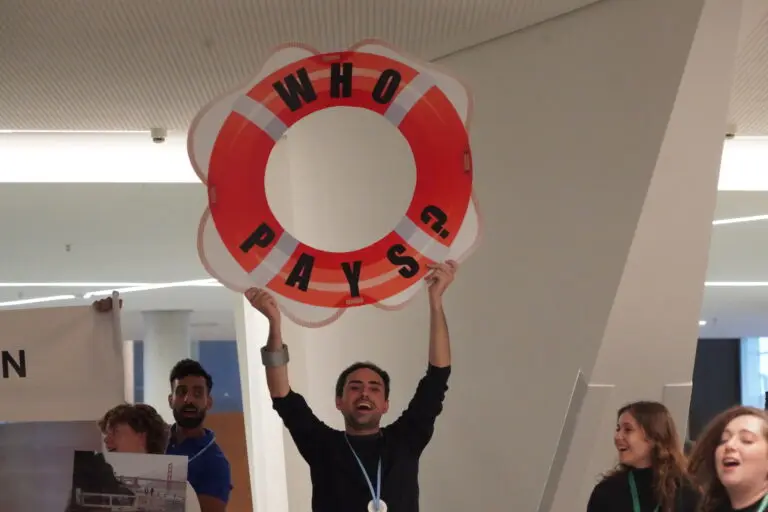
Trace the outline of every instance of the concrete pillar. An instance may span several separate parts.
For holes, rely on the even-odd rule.
[[[190,311],[149,311],[143,313],[145,327],[143,364],[144,368],[144,403],[154,406],[167,422],[173,423],[174,419],[168,404],[168,396],[170,392],[170,385],[169,378],[171,369],[179,360],[190,357]]]

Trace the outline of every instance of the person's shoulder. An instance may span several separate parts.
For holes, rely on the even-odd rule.
[[[623,479],[624,473],[620,472],[615,472],[601,476],[593,488],[592,495],[600,496],[613,494],[620,488],[626,487],[625,486],[626,481],[624,477]]]
[[[210,436],[211,441],[211,445],[205,452],[201,454],[201,458],[205,459],[205,466],[207,470],[217,472],[226,471],[228,475],[230,466],[226,456],[216,440],[215,433],[209,430],[206,430],[207,435]]]
[[[225,454],[218,444],[219,443],[214,443],[211,450],[211,454],[207,457],[206,463],[218,468],[218,469],[225,468],[229,469],[229,463],[227,458]]]

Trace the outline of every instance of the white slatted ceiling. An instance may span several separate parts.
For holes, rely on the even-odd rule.
[[[341,49],[358,40],[371,37],[384,39],[424,58],[438,57],[584,6],[597,0],[187,0],[2,0],[0,10],[0,129],[141,130],[157,125],[184,131],[199,108],[215,95],[255,73],[265,53],[277,44],[299,40],[325,50]]]

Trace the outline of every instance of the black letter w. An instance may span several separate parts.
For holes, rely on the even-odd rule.
[[[296,76],[292,75],[288,75],[284,79],[285,84],[279,81],[274,83],[273,88],[279,95],[289,109],[294,112],[300,109],[302,105],[301,98],[307,103],[312,102],[318,98],[305,68],[301,68],[296,72]]]

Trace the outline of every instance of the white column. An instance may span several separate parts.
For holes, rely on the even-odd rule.
[[[169,378],[171,369],[179,360],[190,357],[190,311],[152,311],[143,313],[145,329],[143,362],[144,372],[144,403],[154,406],[167,422],[173,423],[173,416],[168,404],[168,396],[170,392],[170,385]]]
[[[134,340],[127,340],[123,342],[123,354],[124,376],[125,401],[129,403],[133,403],[135,399],[134,394],[134,381],[135,377],[134,366]]]
[[[267,320],[250,306],[240,294],[235,299],[235,319],[239,367],[240,371],[249,469],[252,499],[252,511],[257,512],[288,512],[289,508],[284,443],[283,425],[278,415],[273,409],[260,354],[260,348],[265,344],[269,328]]]

